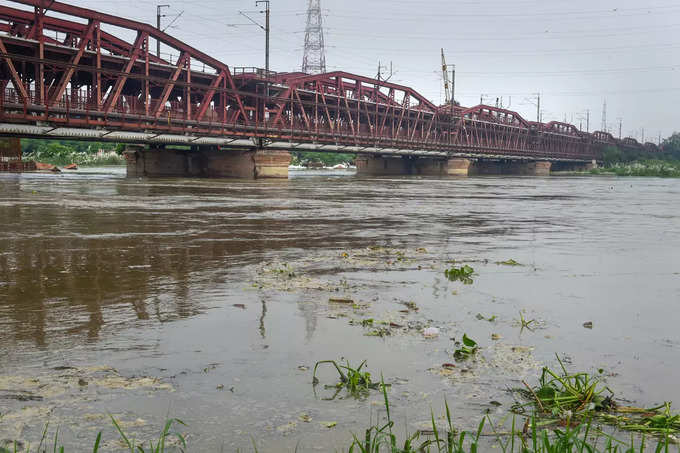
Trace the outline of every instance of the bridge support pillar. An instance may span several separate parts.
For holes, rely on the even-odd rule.
[[[358,155],[355,161],[358,175],[382,176],[387,175],[405,175],[409,174],[409,166],[407,160],[398,156],[392,156],[388,157],[384,156],[366,155]]]
[[[597,161],[594,160],[590,162],[557,162],[553,163],[551,170],[554,173],[565,172],[587,172],[593,169],[597,168]]]
[[[291,155],[286,151],[244,149],[246,150],[205,149],[187,150],[151,149],[129,145],[125,153],[127,164],[127,177],[194,177],[251,179],[264,178],[287,178]]]
[[[459,158],[450,158],[446,163],[445,174],[451,176],[468,176],[470,173],[471,163],[472,163],[469,159]]]
[[[552,163],[547,161],[520,162],[514,161],[516,162],[511,161],[506,165],[507,174],[525,176],[549,176]]]
[[[466,176],[470,165],[470,161],[466,159],[451,159],[447,160],[428,157],[396,156],[386,156],[360,155],[356,157],[357,174],[362,175],[382,176],[391,175],[409,175],[446,176],[444,175]]]
[[[482,175],[509,175],[532,176],[549,176],[552,163],[547,161],[522,161],[500,160],[477,160],[469,174]]]

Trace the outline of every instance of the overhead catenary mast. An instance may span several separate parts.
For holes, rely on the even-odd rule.
[[[317,74],[326,72],[325,44],[323,30],[322,12],[320,4],[320,0],[309,0],[307,14],[307,23],[305,31],[304,53],[302,67],[302,72],[309,74]]]
[[[442,47],[441,52],[442,72],[445,94],[445,104],[449,103],[451,99],[450,87],[449,82],[448,66],[447,66],[444,53],[444,49]]]
[[[444,83],[445,95],[445,104],[454,103],[455,91],[454,92],[455,84],[455,65],[447,65],[443,47],[441,50],[442,70],[442,74]],[[451,75],[450,79],[448,70],[450,66],[452,68]]]

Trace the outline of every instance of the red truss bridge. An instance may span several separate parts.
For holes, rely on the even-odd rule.
[[[268,72],[254,68],[233,68],[149,25],[52,0],[12,0],[16,7],[0,6],[0,136],[11,137],[63,138],[130,143],[128,169],[132,175],[281,176],[290,159],[289,150],[357,153],[358,170],[376,173],[424,173],[467,174],[472,166],[489,173],[501,163],[507,171],[530,174],[592,163],[600,159],[603,149],[611,144],[628,149],[658,150],[653,143],[641,144],[631,137],[619,141],[606,132],[583,133],[572,125],[560,122],[539,123],[528,121],[515,112],[486,105],[468,107],[435,105],[410,87],[339,71],[316,75]],[[161,59],[150,51],[156,40],[171,48],[176,57]]]

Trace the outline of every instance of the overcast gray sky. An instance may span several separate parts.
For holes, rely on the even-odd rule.
[[[606,97],[608,126],[611,132],[618,136],[618,118],[623,118],[623,134],[641,138],[642,127],[647,140],[669,135],[680,126],[680,0],[574,0],[567,2],[528,0],[463,0],[459,1],[357,0],[322,0],[328,68],[375,77],[379,60],[388,66],[391,60],[395,71],[392,81],[409,85],[436,103],[443,99],[439,48],[444,47],[448,62],[457,66],[456,97],[464,105],[477,105],[481,94],[487,95],[486,102],[494,105],[497,97],[503,97],[504,105],[531,120],[536,119],[536,108],[528,99],[532,93],[542,92],[543,120],[564,120],[585,126],[585,110],[590,109],[590,130],[601,129],[603,101]],[[71,0],[70,3],[155,24],[156,3],[171,4],[165,12],[170,16],[185,11],[168,32],[232,66],[264,66],[264,33],[255,26],[230,26],[247,22],[237,11],[254,11],[253,18],[260,18],[253,0]],[[302,60],[307,0],[271,0],[272,20],[272,69],[279,71],[299,70]],[[166,16],[164,26],[173,19]]]

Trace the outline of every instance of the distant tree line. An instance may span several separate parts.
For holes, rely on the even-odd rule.
[[[55,140],[33,139],[21,139],[21,145],[23,154],[29,154],[39,152],[44,155],[60,155],[77,152],[75,153],[96,154],[99,150],[114,151],[121,155],[124,150],[126,145],[107,142],[78,141],[72,140]]]
[[[603,160],[605,164],[629,163],[639,161],[645,161],[654,160],[670,162],[676,162],[680,161],[680,133],[677,132],[664,140],[660,146],[661,152],[650,155],[650,153],[644,150],[632,150],[622,149],[615,146],[610,146],[603,152]]]
[[[80,165],[120,165],[124,164],[124,159],[121,155],[125,148],[125,144],[121,144],[102,142],[95,142],[64,140],[22,139],[21,144],[24,160],[30,160],[57,165],[67,165],[73,163]],[[102,156],[98,154],[100,150],[104,152]]]

